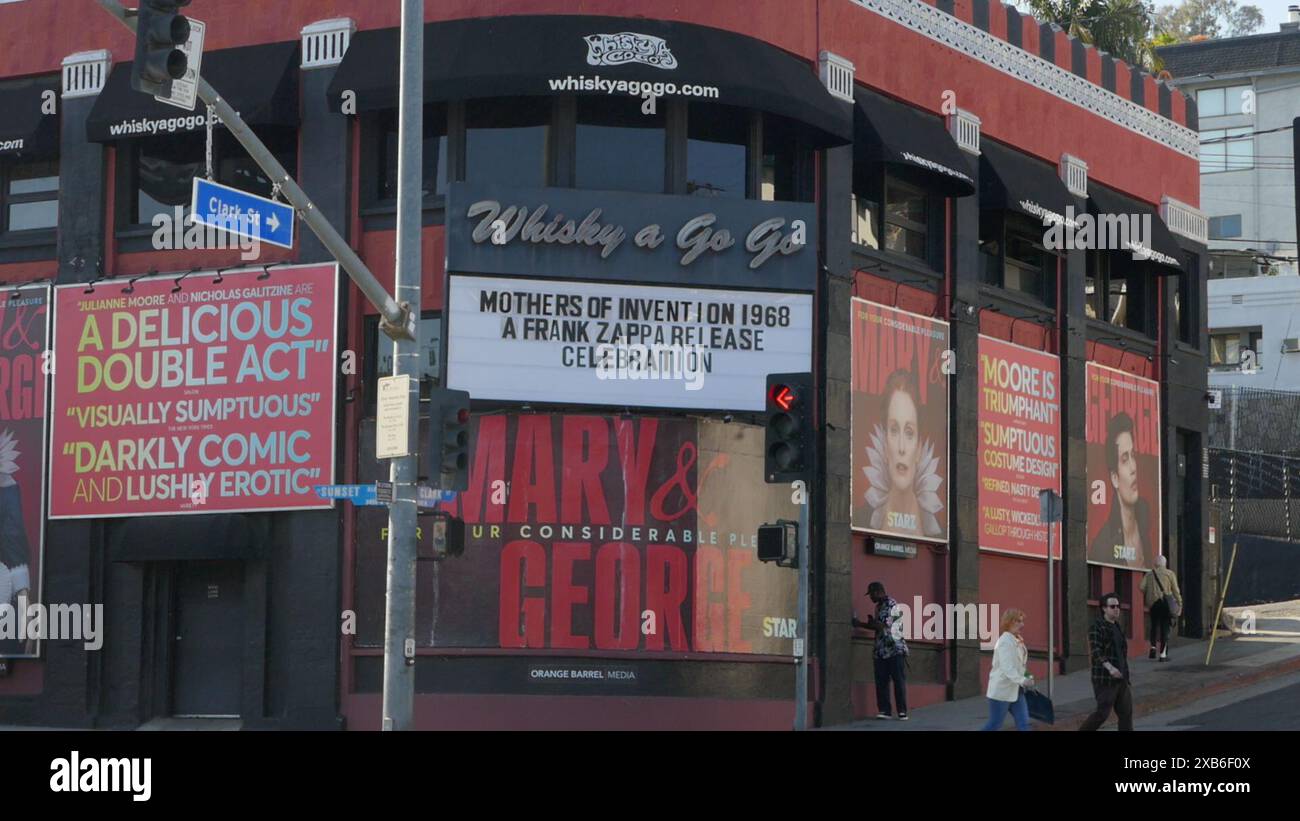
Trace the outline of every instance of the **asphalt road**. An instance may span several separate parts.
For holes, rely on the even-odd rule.
[[[1300,672],[1269,680],[1245,689],[1224,693],[1189,704],[1174,710],[1151,714],[1137,720],[1134,725],[1136,730],[1237,731],[1300,731]]]

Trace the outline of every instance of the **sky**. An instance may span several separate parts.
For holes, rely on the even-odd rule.
[[[1264,33],[1277,32],[1281,23],[1288,21],[1288,5],[1300,5],[1300,0],[1253,0],[1253,2],[1243,3],[1241,5],[1257,5],[1264,14],[1265,23],[1257,33]]]

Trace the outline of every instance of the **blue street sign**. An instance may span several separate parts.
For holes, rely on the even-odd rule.
[[[197,176],[193,180],[191,220],[235,235],[248,237],[286,248],[293,248],[295,211],[292,206],[210,181]]]
[[[418,507],[431,508],[441,501],[449,502],[454,501],[457,497],[457,491],[439,490],[422,485],[418,485]]]
[[[348,501],[355,505],[362,506],[372,506],[385,504],[377,500],[376,485],[372,484],[343,484],[314,486],[314,490],[320,498],[329,500],[336,499]]]
[[[314,486],[314,490],[320,498],[329,500],[334,499],[347,501],[359,506],[386,506],[392,497],[393,489],[391,483],[380,482],[369,484],[343,484]],[[418,507],[431,508],[441,502],[455,501],[458,492],[434,489],[420,484],[418,488]]]

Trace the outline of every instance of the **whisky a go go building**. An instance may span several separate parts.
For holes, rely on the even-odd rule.
[[[448,18],[450,3],[426,7],[422,330],[428,375],[474,396],[470,488],[446,506],[468,524],[463,557],[418,563],[416,725],[422,728],[789,728],[793,716],[795,572],[756,560],[756,527],[798,515],[791,488],[762,481],[766,374],[811,371],[818,468],[811,484],[810,718],[825,727],[872,711],[871,634],[851,626],[870,606],[865,587],[878,579],[913,615],[910,691],[914,706],[981,693],[990,657],[977,635],[926,634],[926,606],[982,604],[1025,609],[1034,675],[1047,672],[1047,532],[1037,518],[1040,488],[1063,494],[1065,522],[1055,531],[1058,670],[1087,665],[1086,626],[1101,592],[1119,592],[1134,654],[1148,647],[1138,581],[1161,552],[1188,595],[1186,631],[1207,628],[1217,565],[1205,513],[1205,221],[1198,209],[1196,109],[1171,87],[1011,8],[984,0],[768,0],[704,3],[502,0],[489,16]],[[183,236],[194,176],[269,197],[272,184],[218,123],[209,162],[202,105],[193,115],[129,90],[130,35],[91,2],[0,4],[0,30],[20,33],[0,55],[0,587],[5,603],[102,604],[102,642],[1,640],[0,723],[129,728],[166,716],[228,716],[251,728],[379,728],[387,511],[322,499],[312,488],[387,478],[375,454],[376,379],[392,368],[376,314],[310,232],[257,253]],[[395,253],[398,4],[284,1],[198,0],[185,13],[207,24],[201,72],[256,131],[390,291]],[[1137,230],[1114,242],[1089,227],[1122,222]]]

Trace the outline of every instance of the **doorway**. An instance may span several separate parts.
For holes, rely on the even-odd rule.
[[[243,669],[243,563],[235,561],[180,562],[176,571],[173,651],[172,716],[235,717],[240,715]]]

